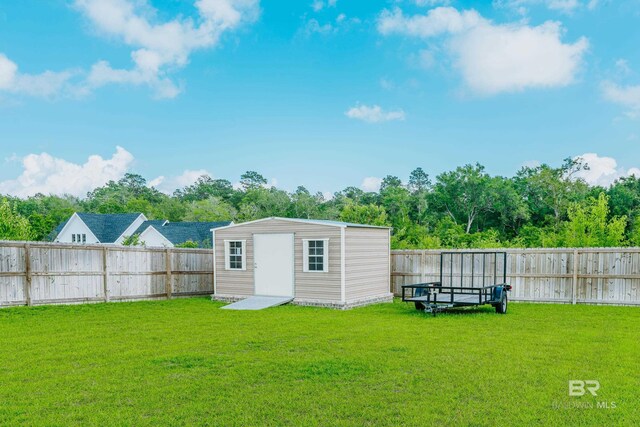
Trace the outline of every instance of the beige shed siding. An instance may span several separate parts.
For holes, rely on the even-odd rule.
[[[347,227],[345,236],[346,244],[346,298],[347,302],[364,298],[388,294],[390,290],[389,255],[389,229]]]
[[[253,259],[253,234],[264,234],[291,233],[295,235],[294,245],[295,257],[295,278],[294,291],[296,300],[326,302],[340,302],[341,296],[341,257],[341,235],[339,227],[294,222],[278,220],[269,220],[238,226],[215,231],[216,271],[216,294],[222,296],[248,296],[254,294]],[[329,269],[328,273],[318,272],[303,273],[303,239],[329,239]],[[246,271],[230,270],[225,270],[224,240],[246,240]]]

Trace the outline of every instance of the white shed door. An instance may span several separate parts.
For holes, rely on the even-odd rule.
[[[253,236],[254,250],[254,269],[255,295],[272,296],[294,296],[294,234],[256,234]]]

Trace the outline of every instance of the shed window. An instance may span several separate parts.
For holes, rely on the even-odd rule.
[[[225,249],[226,251],[225,264],[226,269],[231,270],[246,270],[246,243],[243,239],[238,241],[225,241]]]
[[[322,239],[320,240],[303,240],[304,259],[303,272],[328,272],[328,239]]]

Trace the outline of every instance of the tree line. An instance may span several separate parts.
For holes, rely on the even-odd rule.
[[[146,179],[137,174],[127,174],[121,179],[95,189],[82,198],[39,194],[28,198],[0,197],[0,239],[15,240],[47,240],[58,225],[70,217],[73,212],[112,213],[142,212],[150,219],[167,219],[171,221],[227,221],[243,222],[272,216],[337,220],[393,227],[392,248],[442,248],[640,246],[640,179],[632,176],[619,179],[607,188],[589,185],[577,176],[579,171],[589,168],[581,159],[566,159],[561,166],[555,168],[545,164],[535,167],[523,167],[512,177],[490,176],[481,164],[468,164],[440,174],[432,178],[420,167],[410,173],[408,181],[390,175],[383,178],[379,191],[366,192],[356,187],[347,187],[327,199],[320,193],[312,193],[300,185],[293,193],[267,185],[267,181],[259,172],[249,171],[241,176],[240,185],[235,188],[229,180],[202,176],[193,184],[177,190],[170,196],[148,186]]]

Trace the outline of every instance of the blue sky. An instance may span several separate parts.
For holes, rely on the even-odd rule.
[[[507,0],[485,1],[391,0],[383,1],[317,0],[289,2],[262,0],[25,0],[0,4],[0,193],[26,195],[41,192],[81,194],[130,170],[140,173],[166,192],[204,172],[236,182],[243,171],[256,170],[289,191],[304,183],[311,191],[333,192],[351,185],[374,189],[380,177],[390,173],[405,178],[418,165],[433,176],[462,164],[479,161],[493,174],[512,175],[524,164],[543,162],[559,165],[563,158],[584,155],[593,168],[585,177],[589,182],[607,184],[615,178],[640,170],[640,0]]]

